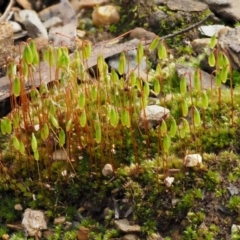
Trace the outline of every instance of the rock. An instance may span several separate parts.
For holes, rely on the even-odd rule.
[[[26,235],[29,236],[36,236],[41,237],[42,235],[41,230],[43,230],[47,229],[47,223],[45,219],[45,216],[43,212],[39,210],[33,210],[29,208],[27,208],[24,213],[23,215],[22,224],[26,232]]]
[[[164,240],[164,238],[158,233],[154,233],[152,234],[151,234],[147,236],[147,240]]]
[[[28,32],[28,36],[31,38],[42,37],[48,39],[48,34],[46,29],[43,25],[36,12],[32,10],[21,10],[20,12],[19,10],[19,15],[25,26]]]
[[[235,22],[240,21],[240,13],[239,0],[200,0],[207,4],[212,12],[216,13],[219,17],[229,21]]]
[[[22,211],[23,209],[22,205],[20,204],[15,204],[14,209],[18,211]]]
[[[187,83],[189,90],[191,85],[193,88],[193,76],[196,69],[194,67],[190,67],[185,65],[180,64],[176,64],[176,68],[177,74],[179,77],[179,79],[182,75],[186,76]],[[200,70],[201,72],[200,73],[202,81],[202,89],[208,89],[215,88],[216,86],[214,78],[209,74],[201,70]],[[223,85],[220,87],[223,89],[227,88]]]
[[[159,26],[161,23],[161,21],[166,19],[168,15],[164,12],[161,10],[159,10],[155,12],[150,16],[149,21],[149,26],[153,28],[159,28]]]
[[[53,17],[59,16],[60,15],[59,4],[54,4],[56,5],[53,5],[49,7],[44,9],[38,13],[39,17],[41,20],[42,21],[44,22]]]
[[[233,224],[231,227],[231,235],[238,233],[240,233],[240,225]]]
[[[199,54],[203,53],[205,48],[209,46],[211,39],[209,38],[202,38],[200,39],[196,39],[191,42],[191,45],[195,53]]]
[[[52,159],[56,161],[59,160],[63,160],[63,161],[68,159],[68,157],[67,152],[61,149],[57,149],[59,150],[56,150],[53,152]]]
[[[101,6],[95,9],[92,14],[92,20],[94,25],[97,26],[106,26],[112,24],[118,23],[120,19],[120,16],[118,10],[116,6],[108,5],[104,6]]]
[[[134,49],[127,52],[125,52],[126,60],[127,63],[126,64],[124,71],[125,74],[129,73],[137,67],[138,67],[138,70],[140,70],[145,73],[147,69],[146,57],[143,57],[143,58],[140,64],[138,65],[136,61],[137,51],[138,50]],[[112,56],[107,59],[107,62],[109,66],[117,71],[118,71],[119,62],[120,54],[117,54]],[[134,39],[137,41],[140,41],[136,39]]]
[[[216,24],[214,25],[202,26],[197,29],[201,32],[202,35],[209,37],[211,37],[215,35],[218,36],[218,32],[222,29],[226,27],[224,25],[220,25]]]
[[[10,236],[7,234],[3,234],[2,236],[2,240],[6,240],[10,239]]]
[[[82,225],[79,229],[77,237],[78,240],[89,240],[89,231],[90,233],[89,229],[83,226]]]
[[[116,220],[114,221],[116,228],[123,232],[127,233],[140,232],[141,232],[141,227],[138,225],[130,225],[129,221],[126,219],[119,219],[121,220]]]
[[[154,0],[154,4],[157,5],[165,5],[167,2],[167,0]]]
[[[15,55],[14,42],[12,37],[13,35],[13,29],[11,24],[6,22],[2,22],[4,23],[0,23],[0,67],[1,67],[6,63],[6,59],[9,57],[14,57]]]
[[[190,0],[177,0],[179,1],[173,0],[168,0],[166,4],[169,9],[173,11],[193,12],[199,12],[204,11],[208,9],[208,5],[203,3]]]
[[[61,216],[59,217],[58,217],[54,219],[54,223],[55,225],[64,224],[66,221],[66,217],[62,216]]]
[[[164,180],[165,185],[168,187],[170,187],[174,181],[174,177],[166,177]]]
[[[227,52],[231,63],[231,67],[236,70],[239,70],[240,68],[240,41],[239,43],[240,35],[240,26],[237,27],[232,29],[227,29],[227,32],[220,36],[219,41],[219,45],[224,52]]]
[[[31,3],[27,0],[16,0],[19,5],[25,9],[32,9],[32,7]]]
[[[150,31],[148,31],[143,28],[136,28],[132,30],[130,34],[130,38],[133,39],[135,38],[141,40],[153,40],[157,35],[154,33]]]
[[[156,105],[151,105],[149,106],[148,106],[144,109],[141,110],[139,121],[139,127],[141,128],[145,128],[145,124],[147,124],[147,128],[149,129],[153,127],[155,127],[159,125],[163,119],[167,118],[170,114],[170,113],[169,109]]]
[[[9,22],[12,26],[14,34],[15,33],[17,33],[22,31],[22,28],[20,24],[14,21],[9,21]]]
[[[121,239],[122,240],[139,240],[138,236],[134,234],[128,234],[124,235]]]
[[[109,0],[81,0],[80,3],[80,8],[93,8],[97,6],[101,6],[101,5],[109,3]]]
[[[102,170],[103,177],[104,176],[111,176],[113,173],[113,168],[111,164],[105,164],[105,165]]]
[[[236,195],[238,195],[240,191],[240,189],[232,184],[230,183],[229,187],[226,188],[229,190],[229,191],[231,195],[231,196]]]
[[[183,164],[187,167],[193,167],[198,166],[202,164],[202,158],[200,154],[188,154],[190,155],[186,155],[184,159]]]
[[[62,23],[62,20],[57,16],[55,16],[45,21],[43,24],[46,29],[48,29],[52,27],[56,26]]]

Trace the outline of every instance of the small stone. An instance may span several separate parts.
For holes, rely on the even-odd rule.
[[[102,170],[103,177],[104,176],[111,176],[113,173],[113,168],[111,164],[105,164],[105,165]]]
[[[12,26],[14,34],[15,33],[17,33],[22,31],[22,28],[20,24],[14,21],[9,21],[9,22]]]
[[[219,31],[224,28],[226,27],[223,25],[219,25],[215,24],[217,25],[214,25],[202,26],[197,29],[201,32],[202,35],[209,37],[211,37],[215,35],[217,36]]]
[[[10,239],[10,236],[7,234],[3,234],[2,236],[2,240],[6,240]]]
[[[170,187],[174,181],[174,177],[168,177],[164,179],[164,182],[167,187]]]
[[[89,238],[89,229],[83,226],[82,225],[79,229],[77,239],[80,240],[88,240]]]
[[[23,209],[22,205],[20,204],[15,204],[14,209],[18,211],[22,211]]]
[[[48,29],[52,27],[56,26],[62,23],[62,21],[59,17],[55,16],[45,21],[43,24],[46,29]]]
[[[125,240],[139,240],[138,236],[134,234],[127,234],[125,235],[120,239]]]
[[[171,111],[166,108],[156,105],[151,105],[147,107],[141,111],[139,121],[139,127],[144,129],[146,124],[148,129],[155,127],[159,125],[163,119],[168,117]]]
[[[122,219],[120,220],[115,220],[114,222],[116,227],[121,231],[126,233],[137,232],[141,232],[141,227],[138,225],[130,225],[129,221],[126,219]]]
[[[183,164],[187,167],[191,167],[200,166],[198,165],[202,164],[202,158],[200,154],[190,154],[185,156]]]
[[[237,234],[235,233],[240,233],[240,225],[233,224],[231,227],[231,234],[235,234],[233,233]]]
[[[135,38],[141,40],[153,40],[157,35],[155,33],[148,31],[143,28],[138,27],[138,28],[133,29],[130,34],[130,38],[133,39]]]
[[[200,39],[194,39],[191,43],[191,45],[195,53],[200,54],[204,52],[204,49],[208,47],[211,40],[210,38],[202,38]]]
[[[149,21],[149,25],[153,28],[159,28],[159,26],[162,20],[165,20],[168,16],[164,11],[160,10],[159,10],[155,12],[150,16]]]
[[[101,6],[97,8],[93,11],[92,16],[93,24],[96,26],[104,26],[117,23],[120,19],[120,16],[116,6],[108,5],[104,6]]]
[[[54,223],[55,225],[64,224],[66,220],[66,217],[62,216],[61,216],[59,217],[58,217],[54,219]]]
[[[54,160],[67,160],[68,158],[66,151],[65,151],[61,149],[57,150],[56,149],[53,153],[52,158]]]
[[[29,208],[27,208],[24,213],[23,215],[22,224],[25,230],[27,236],[35,236],[41,237],[42,235],[41,229],[42,230],[48,229],[47,228],[47,223],[45,219],[45,216],[43,212],[39,210],[33,210]]]
[[[147,240],[164,240],[164,238],[158,233],[154,233],[152,234],[151,234],[147,236]]]

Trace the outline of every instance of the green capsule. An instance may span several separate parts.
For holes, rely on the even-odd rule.
[[[136,84],[137,78],[136,76],[136,73],[133,71],[130,76],[130,84],[133,88]]]
[[[44,123],[44,124],[41,130],[41,137],[44,141],[48,138],[49,134],[49,128],[47,124],[48,123]]]
[[[20,144],[18,139],[15,135],[13,138],[13,140],[12,138],[14,148],[18,151],[20,147]]]
[[[197,91],[199,91],[201,87],[201,83],[200,70],[198,69],[196,69],[194,73],[193,79],[194,81],[194,89]]]
[[[100,53],[100,55],[98,55],[97,62],[97,66],[100,73],[101,75],[103,72],[104,66],[104,62],[105,62],[103,57]]]
[[[149,50],[151,51],[155,50],[159,43],[159,39],[157,36],[156,39],[155,37],[149,46]]]
[[[188,121],[184,118],[182,118],[183,128],[185,132],[186,133],[190,132],[190,129]]]
[[[19,114],[15,112],[13,115],[13,126],[15,129],[19,127],[20,121]]]
[[[37,140],[34,133],[32,133],[31,142],[31,147],[33,152],[36,152],[37,151],[38,143],[37,145]]]
[[[32,64],[33,60],[33,55],[31,50],[28,44],[26,44],[23,51],[23,55],[22,57],[24,61],[28,64]]]
[[[87,41],[88,42],[84,43],[83,50],[82,48],[83,54],[83,59],[87,59],[90,58],[92,50],[91,43]]]
[[[208,57],[208,62],[209,66],[214,67],[216,63],[215,56],[213,52],[211,52]]]
[[[118,71],[120,75],[124,74],[125,70],[126,62],[126,58],[124,53],[123,51],[120,55],[118,69]]]
[[[47,63],[49,63],[49,48],[47,48],[43,53],[43,60]]]
[[[7,65],[7,76],[10,78],[16,75],[17,71],[17,66],[15,62],[9,62]]]
[[[161,43],[160,41],[160,44],[158,50],[158,55],[159,59],[166,59],[167,57],[167,51],[165,46],[162,41]]]
[[[52,124],[55,128],[59,128],[59,124],[57,120],[54,116],[50,116],[50,120]]]
[[[222,84],[221,74],[219,73],[217,73],[215,77],[215,83],[217,88],[220,88]]]
[[[63,147],[65,143],[65,133],[63,129],[61,129],[59,133],[59,138],[58,143],[60,147]]]
[[[224,67],[225,63],[224,55],[221,51],[218,55],[218,67],[221,69]]]
[[[113,107],[111,107],[109,112],[109,116],[110,124],[113,126],[115,126],[116,118],[116,112]]]
[[[24,77],[27,78],[28,78],[29,68],[28,64],[26,63],[28,62],[22,61],[23,73]]]
[[[15,97],[16,95],[16,97],[20,95],[21,87],[20,79],[17,77],[15,77],[13,83],[13,93]]]
[[[164,119],[163,118],[160,128],[161,136],[165,136],[167,133],[167,125]]]
[[[92,85],[90,95],[92,101],[96,101],[98,93],[97,88],[97,86],[96,85]]]
[[[101,132],[101,127],[100,122],[97,121],[97,123],[96,121],[94,125],[95,129],[95,139],[98,144],[101,142],[102,135]]]
[[[186,117],[188,114],[188,104],[186,99],[183,99],[181,104],[182,112],[182,116]]]
[[[33,60],[32,63],[36,65],[39,64],[39,54],[37,50],[35,42],[32,40],[31,40],[29,44],[29,46],[31,50],[33,56]]]
[[[22,155],[25,155],[25,151],[26,152],[24,143],[21,141],[19,143],[19,150]]]
[[[180,130],[179,134],[180,138],[184,138],[186,134],[185,129],[182,127]]]
[[[227,54],[223,54],[223,65],[226,66],[230,66],[229,60],[227,56],[225,55]]]
[[[81,127],[85,127],[85,126],[87,122],[86,112],[85,109],[84,109],[81,114],[79,118],[79,122]]]
[[[172,120],[170,128],[170,136],[173,137],[175,136],[177,131],[177,126],[176,121],[173,117]]]
[[[180,93],[184,95],[187,91],[187,81],[185,76],[181,76],[180,81]]]
[[[212,49],[216,46],[217,40],[216,34],[215,36],[214,34],[211,38],[210,43],[211,44],[209,44]]]
[[[226,82],[228,78],[229,70],[229,66],[227,65],[225,66],[220,70],[220,74],[222,83],[226,83]]]
[[[136,63],[139,64],[140,64],[142,60],[144,55],[144,51],[143,46],[141,42],[139,42],[137,50],[136,59]]]
[[[73,118],[69,119],[66,125],[66,132],[67,132],[71,129],[72,125],[72,123],[73,119],[71,119]]]
[[[39,159],[39,153],[40,152],[36,151],[34,153],[34,158],[37,162]]]
[[[156,77],[154,80],[154,92],[157,94],[159,94],[161,89],[160,83],[158,79]]]
[[[116,128],[119,122],[119,114],[117,110],[115,109],[114,108],[115,116],[114,121],[112,126],[115,128]]]
[[[81,90],[79,97],[78,105],[80,109],[83,109],[85,106],[86,98],[85,97],[85,93],[82,91]]]
[[[62,68],[67,67],[69,66],[70,60],[69,55],[64,52],[58,60],[57,65],[57,66]]]
[[[111,73],[111,80],[113,83],[117,83],[119,81],[119,77],[115,70],[112,68]]]
[[[165,135],[163,139],[163,150],[164,152],[168,152],[171,145],[171,137],[169,135]]]
[[[201,119],[200,114],[197,108],[195,106],[194,109],[194,125],[196,126],[200,126],[201,124]]]
[[[144,97],[148,97],[150,92],[149,84],[146,82],[145,81],[143,88]]]
[[[207,109],[208,107],[209,101],[206,91],[203,91],[201,94],[201,101],[202,107],[203,109]]]
[[[12,132],[12,123],[10,119],[8,118],[6,118],[5,121],[6,132],[7,134],[11,134]]]
[[[156,69],[156,75],[161,76],[162,74],[162,68],[160,64],[161,63],[158,63]]]
[[[129,117],[129,111],[128,113],[127,109],[123,109],[121,113],[121,122],[123,126],[127,126],[128,125]]]

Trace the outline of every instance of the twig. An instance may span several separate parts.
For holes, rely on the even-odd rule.
[[[182,34],[191,30],[197,27],[209,19],[209,18],[214,16],[213,13],[211,13],[202,20],[186,28],[175,33],[169,34],[165,36],[161,37],[160,38],[160,39],[164,39],[173,37],[177,35]]]
[[[10,11],[15,1],[16,0],[10,0],[9,4],[4,13],[0,18],[0,22],[5,22],[8,17]]]

